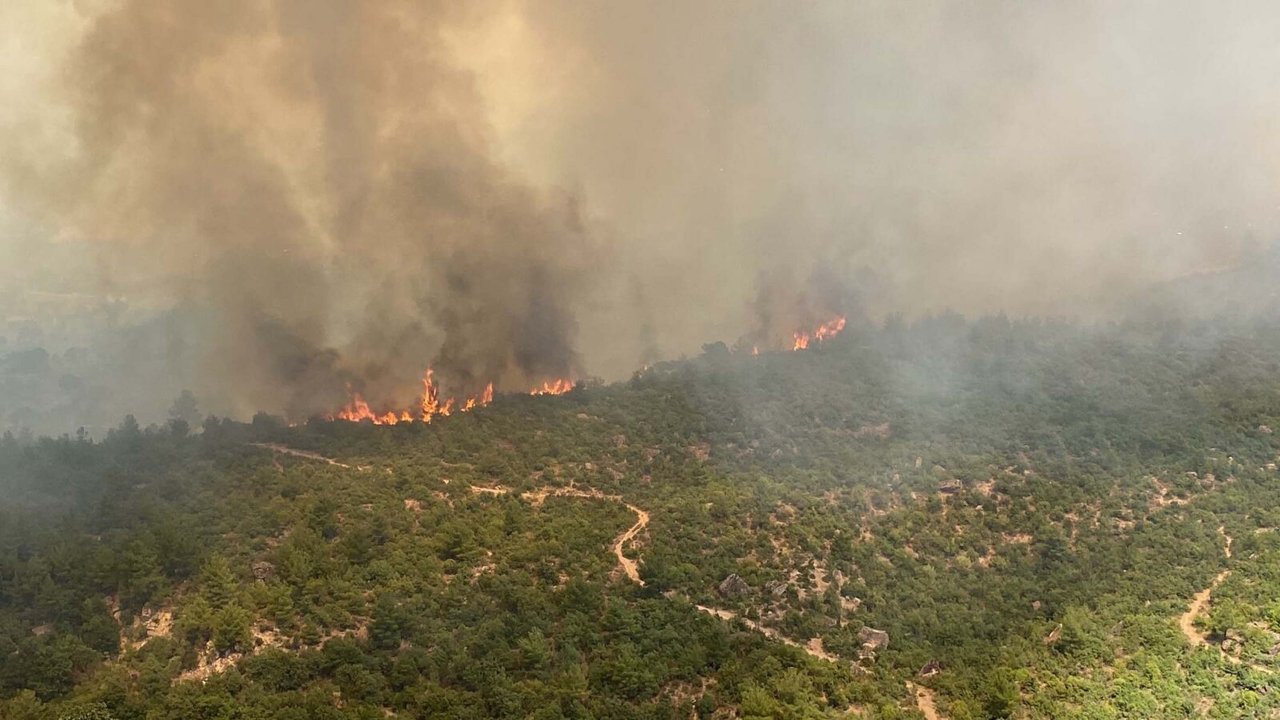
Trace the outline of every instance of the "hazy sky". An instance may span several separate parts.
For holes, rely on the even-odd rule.
[[[314,411],[354,376],[390,398],[411,391],[422,366],[446,364],[461,387],[493,379],[512,387],[562,372],[620,377],[645,360],[695,351],[704,342],[779,331],[825,309],[815,272],[840,285],[872,312],[943,310],[1091,315],[1147,283],[1232,264],[1276,235],[1280,162],[1280,8],[1268,2],[594,2],[359,2],[355,0],[106,1],[9,0],[0,7],[0,151],[0,298],[29,298],[31,290],[122,297],[134,308],[185,307],[172,381],[225,399],[226,410]],[[761,297],[791,309],[761,321]]]

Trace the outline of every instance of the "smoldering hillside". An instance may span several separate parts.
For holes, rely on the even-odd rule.
[[[1273,30],[1280,14],[1266,3],[1085,3],[1057,7],[1009,3],[788,3],[356,2],[352,0],[232,0],[226,3],[20,0],[0,10],[2,46],[18,70],[0,84],[3,176],[0,290],[7,299],[4,424],[59,430],[112,421],[127,411],[158,419],[182,388],[194,389],[205,410],[244,417],[259,409],[299,417],[334,409],[354,386],[376,402],[406,403],[428,364],[459,394],[491,381],[511,390],[565,375],[623,377],[641,363],[694,351],[707,340],[783,337],[808,316],[830,311],[919,313],[942,309],[1103,317],[1151,284],[1241,264],[1275,235],[1280,138],[1271,126],[1280,102],[1268,80],[1280,66]]]

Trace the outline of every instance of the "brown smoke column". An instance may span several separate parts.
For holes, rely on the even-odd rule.
[[[1280,68],[1273,3],[1161,3],[861,2],[479,0],[466,3],[329,0],[79,1],[59,6],[70,52],[49,53],[59,79],[23,123],[0,111],[5,207],[28,216],[33,235],[85,251],[85,293],[126,297],[133,307],[179,307],[167,392],[189,383],[210,410],[244,416],[259,408],[299,416],[333,409],[353,382],[375,403],[409,401],[424,365],[434,363],[449,392],[474,392],[485,379],[518,390],[545,376],[584,372],[617,379],[650,359],[695,352],[705,341],[785,337],[799,317],[840,305],[870,312],[955,310],[1097,316],[1151,283],[1236,263],[1280,230],[1280,98],[1271,81]],[[21,25],[46,0],[18,0],[0,11]],[[31,261],[62,256],[29,243]]]
[[[525,389],[537,380],[576,372],[572,309],[599,254],[582,228],[572,197],[530,189],[491,160],[491,133],[471,76],[453,66],[440,37],[442,26],[462,22],[446,3],[289,0],[192,2],[122,2],[95,19],[66,70],[79,145],[74,164],[45,179],[41,199],[101,249],[112,280],[122,286],[159,280],[168,296],[210,310],[200,372],[203,384],[239,404],[302,415],[334,408],[351,381],[377,402],[407,401],[429,362],[457,392],[472,392],[491,379]]]

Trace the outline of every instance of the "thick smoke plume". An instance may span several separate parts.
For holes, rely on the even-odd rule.
[[[1280,99],[1271,80],[1280,69],[1279,11],[1269,2],[1070,3],[661,1],[657,2],[257,0],[143,2],[139,0],[15,0],[0,7],[0,47],[13,71],[0,78],[0,298],[9,302],[0,354],[47,349],[49,386],[70,414],[92,403],[113,414],[162,410],[183,387],[193,389],[206,410],[245,416],[259,409],[300,417],[334,409],[352,386],[375,404],[405,405],[428,364],[449,392],[472,393],[490,379],[508,391],[567,374],[622,377],[646,361],[691,352],[712,339],[777,338],[827,312],[916,314],[944,309],[1101,317],[1158,282],[1237,265],[1272,240],[1280,214]]]
[[[577,303],[596,259],[572,198],[530,188],[494,162],[490,127],[473,78],[456,67],[442,35],[451,25],[467,23],[445,3],[288,0],[162,3],[135,0],[113,4],[93,18],[63,69],[77,145],[71,161],[35,189],[51,215],[74,219],[74,231],[99,253],[114,284],[159,283],[163,292],[208,313],[205,333],[195,333],[201,383],[218,396],[298,416],[334,409],[352,383],[373,401],[404,403],[420,389],[420,376],[430,362],[456,392],[471,392],[493,379],[515,388],[575,371],[573,304]]]

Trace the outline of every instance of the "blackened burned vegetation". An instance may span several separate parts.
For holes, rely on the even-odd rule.
[[[7,718],[684,718],[781,717],[1105,718],[1270,717],[1280,708],[1280,577],[1280,486],[1275,429],[1280,429],[1280,328],[1270,325],[1133,325],[1102,327],[945,318],[854,328],[806,352],[733,353],[717,345],[695,360],[657,365],[616,386],[582,386],[559,397],[499,396],[490,406],[436,423],[391,426],[322,422],[292,428],[271,418],[142,429],[128,420],[100,444],[71,438],[0,442],[0,716]]]

